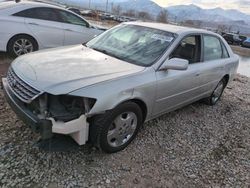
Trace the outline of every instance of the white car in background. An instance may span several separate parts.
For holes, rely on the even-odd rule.
[[[87,21],[78,15],[61,7],[44,3],[25,1],[18,2],[12,1],[10,2],[0,2],[0,51],[5,51],[14,56],[17,56],[41,49],[84,43],[88,41],[98,34],[102,33],[104,29],[90,25]]]

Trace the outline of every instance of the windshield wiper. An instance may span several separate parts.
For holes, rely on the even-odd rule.
[[[129,63],[141,66],[144,66],[140,64],[139,64],[134,60],[130,59],[129,56],[121,56],[123,57],[119,56],[118,56],[114,54],[110,53],[107,51],[106,50],[93,47],[89,47],[92,49],[105,54],[109,56],[111,56],[120,60],[125,61]]]
[[[93,47],[92,48],[92,49],[98,51],[107,55],[109,55],[107,51],[105,50]]]
[[[93,49],[100,52],[105,54],[109,56],[111,56],[118,59],[123,60],[125,60],[119,56],[118,56],[114,54],[110,53],[106,50],[93,47],[91,48]]]

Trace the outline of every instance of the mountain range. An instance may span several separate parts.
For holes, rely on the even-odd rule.
[[[186,20],[196,20],[217,21],[240,21],[238,20],[250,21],[250,14],[246,14],[237,10],[232,9],[226,10],[221,8],[207,9],[203,9],[195,5],[192,4],[188,5],[181,5],[166,7],[163,9],[167,10],[170,17],[177,17],[177,19],[181,21]],[[112,6],[120,6],[123,11],[131,10],[135,10],[139,12],[142,11],[147,12],[156,17],[162,9],[159,5],[150,0],[108,0],[108,10],[110,11]],[[106,10],[106,0],[53,0],[63,3],[67,4],[71,4],[87,8],[90,5],[92,9],[94,8],[102,10]]]
[[[167,10],[170,21],[183,22],[187,20],[200,21],[204,23],[210,23],[209,27],[214,23],[227,25],[231,25],[241,29],[245,32],[250,33],[250,13],[248,14],[239,11],[234,9],[212,8],[214,9],[204,9],[193,4],[187,5],[181,5],[166,7],[162,7],[150,0],[108,0],[108,6],[106,7],[107,0],[52,0],[55,1],[60,2],[65,4],[69,4],[81,7],[89,8],[93,9],[106,10],[111,11],[112,7],[116,6],[120,6],[123,13],[129,10],[134,10],[138,12],[146,12],[155,18],[156,18],[159,13],[163,10]]]
[[[237,10],[229,9],[231,10],[226,10],[221,8],[207,9],[203,9],[195,5],[191,4],[192,5],[182,5],[167,7],[166,9],[171,16],[177,16],[178,19],[183,20],[183,19],[190,20],[197,20],[214,21],[218,22],[229,21],[241,21],[241,20],[249,22],[250,20],[250,15],[241,12]]]

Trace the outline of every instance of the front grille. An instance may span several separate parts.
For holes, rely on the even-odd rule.
[[[18,98],[24,102],[29,103],[33,99],[40,94],[40,91],[32,87],[26,83],[16,75],[12,68],[10,68],[7,74],[7,79],[9,86]]]

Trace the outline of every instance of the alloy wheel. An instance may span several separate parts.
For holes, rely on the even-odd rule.
[[[113,147],[118,147],[123,145],[128,142],[135,132],[137,127],[138,122],[136,114],[133,112],[124,112],[116,117],[109,128],[107,136],[107,140],[109,145]]]
[[[32,42],[27,39],[19,39],[16,41],[15,42],[13,46],[13,49],[14,53],[18,56],[25,54],[26,54],[33,51],[33,46]]]
[[[221,96],[224,89],[224,86],[223,81],[220,81],[213,93],[212,98],[212,102],[215,103],[219,100],[220,96]]]

